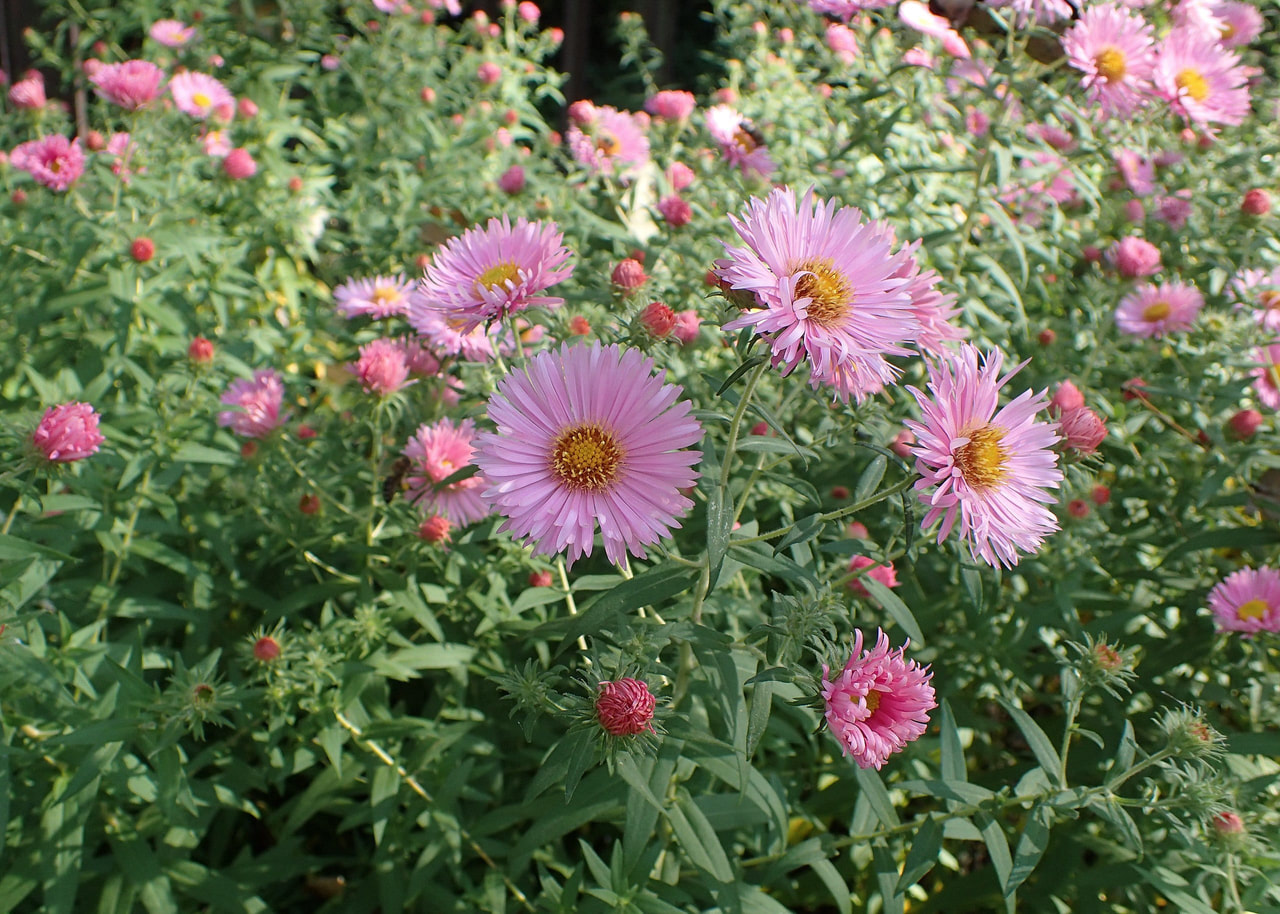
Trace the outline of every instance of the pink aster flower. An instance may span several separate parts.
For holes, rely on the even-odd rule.
[[[149,34],[152,39],[165,46],[173,48],[182,47],[193,39],[196,29],[176,20],[167,19],[157,21],[150,27]]]
[[[888,588],[894,588],[900,585],[896,577],[896,571],[892,563],[882,564],[865,555],[853,555],[847,568],[851,572],[864,571],[862,577],[868,577],[874,579]],[[870,594],[859,578],[854,578],[848,582],[848,588],[856,594],[864,598],[869,598]]]
[[[843,63],[850,64],[855,60],[859,52],[856,35],[848,26],[838,23],[828,23],[825,34],[826,43],[831,50]]]
[[[1151,80],[1155,59],[1152,29],[1140,15],[1109,3],[1087,7],[1078,21],[1063,35],[1062,46],[1070,64],[1084,74],[1080,82],[1091,101],[1098,104],[1107,116],[1126,117],[1144,105],[1152,91]]]
[[[691,92],[680,90],[664,90],[647,99],[645,103],[645,110],[655,117],[670,121],[682,121],[688,118],[696,106],[696,100]]]
[[[1274,268],[1270,271],[1255,269],[1243,270],[1231,283],[1231,288],[1244,303],[1236,308],[1252,305],[1253,318],[1262,329],[1280,334],[1280,268]]]
[[[1149,196],[1156,191],[1155,174],[1155,166],[1153,161],[1132,151],[1122,149],[1115,152],[1113,158],[1118,172],[1131,192],[1140,197]]]
[[[128,110],[137,110],[157,99],[163,78],[163,71],[152,62],[141,60],[129,60],[121,63],[104,65],[97,70],[90,79],[100,96],[112,103]]]
[[[415,287],[415,281],[407,279],[403,273],[392,276],[380,276],[362,279],[349,279],[334,290],[335,305],[340,314],[349,319],[359,316],[367,316],[376,319],[408,314],[411,294]]]
[[[377,339],[360,348],[359,360],[347,367],[355,375],[366,392],[386,396],[403,388],[408,380],[409,368],[404,347],[395,341],[384,339]]]
[[[581,125],[575,121],[569,128],[566,139],[574,159],[594,174],[615,174],[628,179],[639,171],[649,160],[649,142],[642,127],[633,114],[608,106],[597,106],[593,108],[593,117]]]
[[[1250,371],[1251,376],[1255,377],[1254,388],[1255,393],[1262,404],[1272,410],[1280,410],[1280,344],[1274,343],[1257,349],[1257,366]]]
[[[929,719],[928,712],[937,706],[929,668],[903,657],[909,643],[890,651],[887,635],[879,629],[875,648],[863,651],[862,630],[855,630],[855,641],[852,653],[844,668],[832,679],[829,665],[823,664],[822,695],[826,704],[825,717],[830,730],[840,743],[844,756],[851,756],[860,767],[880,769],[891,756],[925,733]]]
[[[1213,6],[1213,13],[1222,23],[1220,31],[1220,42],[1227,47],[1243,47],[1253,42],[1263,31],[1264,21],[1261,13],[1253,4],[1242,0],[1221,0]]]
[[[602,728],[612,736],[634,736],[654,730],[651,722],[656,708],[656,699],[645,682],[631,678],[624,678],[619,680],[601,682],[595,705],[597,718]]]
[[[752,293],[760,307],[748,310],[724,325],[727,331],[749,326],[770,339],[776,363],[789,373],[803,360],[809,361],[813,385],[830,384],[843,401],[851,394],[860,401],[896,376],[898,370],[884,356],[909,354],[904,344],[917,336],[920,325],[913,308],[910,255],[903,249],[894,254],[892,229],[880,222],[865,223],[859,210],[816,199],[811,188],[798,203],[791,188],[775,188],[765,200],[751,197],[741,219],[729,217],[746,246],[725,245],[729,259],[717,261],[716,274],[732,289]]]
[[[178,109],[191,117],[204,120],[215,114],[220,116],[227,111],[234,113],[235,105],[234,98],[221,82],[209,75],[197,72],[185,72],[172,76],[169,85],[169,90]]]
[[[1259,631],[1280,632],[1280,572],[1268,567],[1256,569],[1245,567],[1236,571],[1217,584],[1208,595],[1208,605],[1221,629],[1225,631],[1239,631],[1251,634]]]
[[[30,439],[46,460],[54,462],[73,462],[87,457],[97,452],[101,443],[105,440],[99,431],[99,417],[90,404],[79,402],[72,402],[52,407],[46,411]]]
[[[284,392],[283,380],[273,368],[256,371],[252,380],[238,379],[231,383],[221,399],[221,403],[232,408],[219,413],[217,421],[220,426],[228,426],[238,435],[253,438],[265,438],[282,425],[287,417],[281,415]]]
[[[23,143],[13,150],[9,161],[14,167],[27,171],[39,183],[57,192],[64,192],[84,173],[84,156],[77,139],[72,141],[61,135],[52,135]]]
[[[1120,275],[1126,278],[1135,278],[1153,275],[1161,270],[1161,257],[1159,249],[1149,242],[1136,236],[1127,236],[1119,241],[1108,251],[1108,256],[1115,265]]]
[[[492,360],[498,348],[497,340],[503,331],[502,325],[497,324],[492,327],[477,326],[472,329],[464,331],[467,322],[426,305],[421,294],[416,289],[410,296],[409,321],[420,336],[437,352],[443,356],[459,356],[466,361],[483,362]]]
[[[460,525],[465,525],[489,516],[490,508],[481,500],[481,492],[486,483],[485,477],[477,474],[442,487],[438,483],[476,462],[473,441],[475,434],[474,423],[469,418],[456,425],[449,419],[442,419],[432,425],[422,424],[401,453],[412,461],[410,473],[406,480],[408,488],[407,498],[425,513],[441,515]]]
[[[920,325],[914,342],[922,352],[941,354],[948,344],[968,337],[968,331],[950,322],[959,315],[960,309],[955,306],[956,298],[955,293],[943,293],[937,287],[941,278],[935,270],[922,271],[916,258],[922,242],[916,241],[906,247],[903,252],[908,255],[906,263],[898,275],[907,281],[906,290],[911,299],[911,310]]]
[[[846,22],[859,12],[863,10],[884,8],[891,5],[896,0],[808,0],[810,8],[817,12],[826,14],[841,19]]]
[[[506,520],[500,528],[534,547],[534,555],[566,552],[569,564],[592,552],[597,523],[609,562],[620,564],[628,552],[643,559],[646,549],[680,526],[677,517],[693,505],[680,491],[695,484],[701,452],[689,448],[701,440],[702,428],[690,414],[691,402],[677,399],[683,388],[665,382],[665,372],[652,376],[654,363],[635,349],[580,343],[538,353],[523,368],[506,375],[489,401],[488,413],[498,431],[479,434],[476,460],[492,486],[483,495]]]
[[[1003,358],[999,351],[988,354],[979,367],[979,351],[967,343],[958,351],[929,362],[929,396],[913,387],[908,388],[921,408],[922,420],[905,422],[918,441],[912,449],[921,478],[916,484],[919,499],[928,509],[921,526],[922,531],[942,517],[937,540],[940,544],[958,523],[961,537],[967,541],[974,556],[991,565],[1016,566],[1021,553],[1034,553],[1059,524],[1047,505],[1057,501],[1047,490],[1057,488],[1063,479],[1052,446],[1059,440],[1053,423],[1036,420],[1037,413],[1048,405],[1045,392],[1026,391],[999,410],[999,391],[1021,366],[1000,377]]]
[[[1249,113],[1250,106],[1247,74],[1237,54],[1218,44],[1213,36],[1190,28],[1174,29],[1159,47],[1152,79],[1159,94],[1167,100],[1174,112],[1199,125],[1210,124],[1239,125]]]
[[[1159,338],[1170,332],[1185,331],[1189,328],[1204,304],[1203,296],[1194,286],[1175,281],[1157,286],[1149,284],[1143,285],[1122,299],[1115,312],[1115,318],[1118,328],[1123,332],[1137,336]]]
[[[762,137],[745,117],[730,106],[721,104],[708,109],[705,115],[705,120],[708,131],[719,146],[724,159],[747,175],[756,175],[767,180],[777,168]]]
[[[439,310],[465,334],[485,323],[500,320],[533,306],[558,307],[564,299],[538,294],[573,274],[573,266],[564,266],[571,253],[562,243],[562,234],[554,223],[529,222],[521,216],[513,226],[506,215],[500,220],[491,218],[485,228],[473,227],[437,251],[411,303],[408,321],[422,333],[423,310]]]
[[[1044,25],[1072,17],[1076,11],[1070,0],[987,0],[986,5],[993,8],[1009,8],[1014,15],[1016,24],[1021,28],[1033,22]]]
[[[13,83],[9,88],[8,99],[15,108],[22,110],[36,110],[41,109],[47,104],[47,99],[43,76],[38,72],[32,72]]]

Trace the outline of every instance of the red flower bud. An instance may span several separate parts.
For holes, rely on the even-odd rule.
[[[614,682],[602,682],[595,706],[598,720],[605,731],[614,736],[630,736],[653,730],[651,722],[656,706],[656,699],[650,692],[647,683],[635,679],[625,678]]]

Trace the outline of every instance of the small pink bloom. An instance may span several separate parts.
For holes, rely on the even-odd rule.
[[[896,571],[892,563],[880,564],[866,555],[853,555],[848,566],[849,572],[865,571],[861,577],[870,577],[888,588],[894,588],[900,585],[896,577]],[[856,594],[864,598],[870,598],[870,593],[857,577],[848,582],[847,587]]]
[[[205,120],[227,108],[234,112],[234,98],[222,83],[213,77],[200,72],[183,72],[172,77],[169,84],[169,89],[177,109],[194,118]]]
[[[681,90],[665,90],[657,93],[645,102],[645,110],[654,116],[669,121],[682,121],[688,118],[696,106],[696,100],[692,93]]]
[[[1235,835],[1242,834],[1245,830],[1244,822],[1237,813],[1230,811],[1216,813],[1212,818],[1212,823],[1215,831],[1220,835]]]
[[[1209,594],[1207,602],[1221,630],[1242,632],[1251,634],[1261,631],[1280,632],[1280,572],[1268,567],[1256,569],[1245,567],[1236,571],[1217,584]]]
[[[499,178],[497,183],[500,189],[506,193],[514,195],[522,191],[526,182],[524,169],[519,164],[512,164]]]
[[[130,252],[132,258],[135,262],[142,263],[150,262],[155,252],[155,243],[148,237],[143,236],[136,239],[131,243]]]
[[[1122,277],[1135,278],[1153,275],[1161,270],[1161,258],[1159,250],[1150,242],[1135,236],[1127,236],[1116,243],[1108,254]]]
[[[149,34],[152,39],[163,45],[173,48],[182,47],[192,40],[196,30],[177,20],[167,19],[157,21],[150,27]]]
[[[492,85],[496,83],[501,79],[502,71],[497,63],[490,61],[486,61],[480,65],[477,71],[477,78],[482,85]]]
[[[88,403],[72,402],[53,407],[47,410],[33,433],[31,441],[46,459],[52,462],[73,462],[87,457],[97,452],[101,443],[105,440],[99,431],[99,416]]]
[[[1064,446],[1082,456],[1094,453],[1106,436],[1107,432],[1104,420],[1091,409],[1084,406],[1067,410],[1062,414],[1059,425],[1059,432],[1062,437]]]
[[[340,60],[337,56],[330,54],[326,54],[321,57],[320,62],[322,68],[327,71],[335,71],[340,65]]]
[[[595,704],[596,716],[602,728],[612,736],[633,736],[653,730],[652,721],[656,707],[656,699],[645,682],[630,678],[601,682]]]
[[[659,200],[657,207],[665,222],[674,228],[678,228],[688,224],[692,219],[693,214],[690,204],[675,193]]]
[[[408,380],[409,370],[403,347],[392,340],[377,339],[361,347],[359,360],[347,368],[358,377],[365,392],[385,397],[403,388]]]
[[[690,309],[676,313],[673,334],[682,345],[690,345],[698,338],[701,320],[695,310]]]
[[[219,426],[230,427],[236,434],[251,438],[265,438],[282,425],[286,417],[281,415],[284,392],[283,380],[272,368],[256,371],[252,380],[238,379],[232,382],[221,399],[221,403],[232,408],[218,414]]]
[[[845,25],[838,23],[828,23],[824,37],[828,46],[838,59],[847,64],[852,63],[858,55],[858,47],[855,33]]]
[[[240,117],[244,119],[251,119],[257,116],[259,109],[255,102],[246,97],[241,97],[237,103],[237,111]]]
[[[15,108],[23,110],[37,110],[43,108],[47,102],[43,77],[38,73],[33,73],[13,83],[8,92],[9,101]]]
[[[1241,204],[1241,210],[1245,215],[1258,216],[1266,215],[1271,210],[1271,202],[1270,197],[1266,190],[1255,188],[1246,192]]]
[[[1189,329],[1204,304],[1203,296],[1195,287],[1185,283],[1175,281],[1157,286],[1148,284],[1140,287],[1122,299],[1115,312],[1115,318],[1118,328],[1123,332],[1142,337],[1161,337],[1171,332],[1180,332]]]
[[[241,180],[253,176],[257,170],[257,166],[251,154],[243,147],[232,149],[223,160],[223,169],[227,176],[234,180]]]
[[[546,570],[531,572],[528,578],[528,584],[532,587],[549,587],[553,585],[553,580],[551,572]]]
[[[459,525],[465,525],[489,516],[490,509],[481,499],[481,491],[488,484],[482,475],[476,474],[442,487],[441,482],[473,464],[475,451],[472,444],[475,433],[473,421],[469,419],[455,425],[450,419],[443,419],[431,425],[422,424],[401,453],[413,462],[407,479],[409,500],[425,513],[442,514]]]
[[[213,360],[215,351],[214,344],[206,338],[199,336],[192,340],[188,347],[187,354],[189,359],[196,364],[208,364]]]
[[[129,60],[121,63],[101,66],[92,76],[91,80],[99,95],[111,103],[131,111],[140,109],[155,100],[159,94],[163,73],[155,64],[142,60]]]
[[[538,22],[540,17],[540,10],[537,4],[528,0],[524,0],[517,5],[517,13],[522,20],[527,23],[534,24]]]

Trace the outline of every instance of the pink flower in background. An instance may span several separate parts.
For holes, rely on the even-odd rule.
[[[1280,344],[1274,343],[1257,349],[1257,366],[1251,370],[1250,375],[1255,377],[1254,388],[1255,393],[1263,405],[1272,410],[1280,410]]]
[[[929,719],[928,712],[937,706],[929,668],[903,658],[906,645],[890,651],[888,639],[883,631],[878,631],[875,648],[864,652],[862,631],[855,629],[855,641],[852,653],[844,668],[833,679],[829,666],[823,664],[822,693],[826,706],[825,717],[829,729],[839,742],[845,756],[851,756],[860,767],[880,769],[891,756],[925,733]]]
[[[729,259],[716,261],[716,275],[732,289],[753,294],[759,307],[748,310],[724,325],[726,331],[750,327],[770,340],[775,360],[787,374],[805,360],[809,361],[813,384],[830,384],[844,401],[852,394],[858,401],[896,378],[898,370],[885,356],[910,354],[905,344],[916,337],[920,328],[909,289],[910,257],[905,250],[893,253],[893,232],[882,222],[864,222],[860,210],[817,199],[811,189],[798,202],[791,188],[775,188],[765,200],[751,197],[741,218],[729,217],[745,246],[724,245]]]
[[[987,0],[987,6],[994,8],[1008,8],[1013,13],[1016,25],[1021,28],[1033,23],[1044,25],[1072,17],[1076,11],[1070,0]]]
[[[695,310],[690,309],[676,313],[673,334],[677,341],[684,345],[692,344],[698,338],[700,329],[701,319]]]
[[[691,185],[695,179],[695,175],[692,169],[680,162],[674,162],[668,167],[666,175],[673,191],[677,193]]]
[[[16,168],[27,171],[37,182],[50,189],[59,192],[65,191],[84,173],[84,156],[77,139],[72,142],[62,135],[54,135],[21,144],[12,151],[9,162]]]
[[[1258,9],[1251,3],[1240,0],[1221,0],[1213,6],[1213,14],[1221,21],[1220,42],[1227,47],[1243,47],[1251,43],[1263,32],[1264,20]]]
[[[1179,28],[1170,33],[1158,49],[1153,78],[1157,92],[1168,101],[1173,111],[1197,125],[1214,124],[1239,125],[1250,112],[1248,77],[1238,55],[1218,44],[1213,36],[1188,28]]]
[[[248,150],[241,147],[230,150],[222,160],[222,165],[224,173],[233,180],[242,180],[253,176],[257,170],[257,164]]]
[[[30,439],[46,460],[54,462],[71,462],[85,458],[97,452],[101,443],[105,440],[99,429],[99,417],[91,405],[81,402],[73,402],[52,407],[46,411]]]
[[[675,193],[659,200],[657,208],[666,223],[676,228],[686,225],[692,220],[693,212],[689,203]]]
[[[1083,394],[1073,382],[1064,379],[1058,386],[1048,404],[1048,414],[1053,418],[1057,418],[1072,410],[1083,408],[1085,404],[1085,399]]]
[[[898,17],[903,24],[916,31],[943,41],[945,50],[954,57],[969,58],[969,49],[957,32],[952,28],[950,20],[932,13],[927,3],[917,0],[902,0],[898,9]]]
[[[917,46],[904,51],[902,59],[904,64],[923,68],[931,70],[934,69],[935,61],[932,55],[922,47]]]
[[[899,585],[893,563],[882,564],[865,555],[853,555],[847,568],[851,572],[867,569],[862,576],[874,579],[888,588],[895,588]],[[847,587],[856,594],[864,598],[869,598],[870,594],[866,587],[862,584],[860,579],[856,578],[848,582]]]
[[[347,367],[358,378],[365,392],[386,396],[403,388],[408,380],[409,368],[404,347],[395,341],[384,339],[377,339],[360,348],[358,361]]]
[[[845,25],[838,23],[829,23],[826,29],[825,38],[828,46],[838,59],[847,64],[852,63],[858,55],[858,47],[855,33]]]
[[[1172,195],[1159,197],[1155,200],[1155,216],[1176,231],[1181,230],[1186,224],[1192,212],[1191,190],[1182,190]]]
[[[367,316],[378,319],[407,314],[409,310],[410,294],[416,286],[415,282],[402,273],[392,276],[379,276],[362,279],[349,279],[334,290],[335,305],[340,314],[349,319],[359,316]]]
[[[164,72],[153,63],[142,60],[129,60],[122,63],[103,65],[90,79],[100,96],[112,103],[128,110],[138,110],[158,98]]]
[[[1270,271],[1255,269],[1243,270],[1231,283],[1231,288],[1244,303],[1252,306],[1252,317],[1263,329],[1280,334],[1280,268],[1274,268]],[[1237,308],[1245,306],[1237,304]]]
[[[645,110],[653,116],[669,121],[682,121],[688,119],[696,106],[696,100],[693,94],[687,91],[679,90],[664,90],[647,99],[645,103]]]
[[[1000,377],[1004,357],[998,352],[989,353],[979,367],[979,350],[965,343],[959,349],[929,362],[929,395],[908,386],[922,411],[922,420],[905,422],[918,441],[912,449],[921,478],[915,485],[920,502],[928,508],[920,529],[924,530],[940,517],[943,521],[936,540],[941,543],[958,523],[960,536],[967,541],[974,556],[993,566],[1013,567],[1022,553],[1037,552],[1047,536],[1058,529],[1058,521],[1046,505],[1056,501],[1048,490],[1058,488],[1063,478],[1052,447],[1058,440],[1054,424],[1035,418],[1048,403],[1044,392],[1027,391],[999,409],[999,391],[1018,369]]]
[[[217,421],[219,426],[230,427],[236,434],[251,438],[265,438],[282,425],[287,417],[281,415],[284,392],[283,382],[279,374],[271,368],[256,371],[252,380],[238,379],[231,383],[221,399],[221,403],[232,408],[219,413]]]
[[[1155,59],[1154,41],[1151,28],[1140,15],[1109,3],[1088,6],[1074,25],[1063,35],[1062,44],[1069,63],[1084,74],[1080,82],[1089,99],[1100,106],[1105,115],[1124,118],[1145,105],[1153,90],[1151,80]]]
[[[635,115],[607,106],[595,106],[592,110],[592,118],[581,125],[575,121],[569,128],[566,141],[575,160],[593,174],[618,175],[623,178],[629,178],[639,171],[649,160],[649,141]]]
[[[47,103],[43,76],[36,71],[32,71],[21,79],[14,82],[10,87],[8,94],[9,101],[15,108],[23,110],[35,110],[42,109]]]
[[[499,188],[506,193],[513,195],[519,193],[524,189],[526,181],[524,169],[519,164],[513,164],[498,178],[497,183]]]
[[[201,139],[205,154],[213,158],[225,158],[232,150],[227,132],[223,130],[211,130],[205,132]]]
[[[721,104],[707,110],[705,120],[708,131],[719,146],[724,159],[747,175],[756,175],[765,179],[771,177],[776,167],[761,136],[744,116],[728,105]]]
[[[1157,285],[1145,284],[1122,299],[1115,312],[1115,319],[1118,327],[1122,332],[1141,337],[1161,337],[1171,332],[1180,332],[1189,329],[1204,304],[1203,296],[1194,286],[1177,281]]]
[[[234,113],[235,99],[220,81],[209,75],[197,72],[185,72],[173,75],[168,86],[177,108],[191,117],[203,120],[228,109]]]
[[[562,235],[555,223],[532,222],[520,217],[513,225],[506,215],[500,220],[491,218],[485,228],[474,227],[437,250],[411,303],[408,322],[422,333],[423,310],[438,310],[464,334],[486,323],[500,320],[531,307],[559,307],[564,299],[539,294],[570,276],[574,267],[564,265],[571,253],[562,243]]]
[[[1251,634],[1259,631],[1280,632],[1280,572],[1268,567],[1256,569],[1245,567],[1236,571],[1217,584],[1210,593],[1207,602],[1221,630],[1245,632]]]
[[[487,329],[483,325],[466,332],[461,329],[464,323],[463,319],[451,317],[444,312],[427,306],[419,290],[410,294],[409,322],[422,338],[428,342],[435,351],[444,356],[460,355],[465,361],[482,362],[493,360],[497,348],[496,343],[497,336],[502,333],[503,327],[499,323]]]
[[[906,280],[906,291],[911,299],[911,310],[920,326],[914,341],[917,347],[923,352],[940,354],[949,343],[967,338],[968,330],[951,323],[951,320],[959,315],[960,309],[955,306],[956,298],[955,293],[944,293],[937,288],[941,278],[935,270],[930,269],[922,272],[916,258],[922,243],[917,241],[903,248],[903,253],[907,255],[907,261],[897,274],[901,278]]]
[[[1161,270],[1161,256],[1158,248],[1149,242],[1136,236],[1127,236],[1114,244],[1108,254],[1121,276],[1127,278],[1135,278],[1153,275]]]
[[[1140,197],[1150,196],[1156,190],[1155,175],[1155,166],[1152,160],[1129,150],[1122,149],[1115,152],[1113,156],[1117,170],[1131,192]]]
[[[157,21],[150,27],[149,34],[152,39],[167,47],[176,48],[186,45],[195,35],[195,28],[187,26],[179,20],[166,19]]]
[[[595,702],[596,716],[602,728],[612,736],[633,736],[653,731],[652,720],[656,707],[656,699],[645,682],[630,678],[624,678],[616,681],[605,681],[600,683],[600,690]]]
[[[401,453],[412,461],[410,473],[406,480],[408,487],[407,498],[426,514],[439,514],[460,525],[470,524],[489,515],[490,509],[481,499],[481,490],[486,484],[485,478],[477,474],[440,488],[439,483],[476,462],[473,441],[475,437],[474,422],[468,419],[456,425],[449,419],[442,419],[432,425],[422,424]]]
[[[679,524],[677,517],[693,505],[680,491],[693,485],[699,475],[693,468],[701,458],[700,451],[688,449],[700,442],[703,428],[690,415],[691,402],[677,399],[683,388],[665,383],[665,372],[653,376],[653,362],[637,350],[596,344],[566,345],[534,355],[523,368],[507,374],[490,400],[488,413],[498,430],[478,435],[476,460],[490,484],[483,497],[506,519],[500,528],[545,556],[565,552],[569,564],[592,552],[597,524],[610,562],[619,565],[628,553],[640,557]]]
[[[859,12],[863,10],[884,8],[893,4],[894,0],[808,0],[810,8],[817,12],[826,14],[841,19],[846,22]]]

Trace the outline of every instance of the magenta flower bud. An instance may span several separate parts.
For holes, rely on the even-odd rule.
[[[1232,416],[1228,422],[1229,432],[1233,438],[1242,441],[1246,441],[1252,438],[1263,421],[1263,416],[1259,411],[1252,409],[1245,409],[1239,411]]]
[[[621,261],[613,270],[611,276],[612,283],[624,291],[631,291],[641,286],[647,281],[648,277],[644,272],[643,265],[633,258],[628,258]]]
[[[359,380],[365,392],[384,397],[402,389],[408,380],[409,371],[404,348],[395,341],[384,339],[377,339],[360,348],[360,359],[347,367]]]
[[[1070,380],[1064,380],[1060,384],[1049,402],[1048,413],[1055,418],[1065,412],[1083,407],[1085,403],[1084,396]]]
[[[237,107],[237,111],[240,117],[246,119],[251,119],[257,116],[259,109],[255,102],[245,96],[238,100]]]
[[[647,683],[631,678],[626,678],[613,682],[602,682],[595,704],[597,719],[604,730],[612,736],[632,736],[654,730],[651,723],[656,707],[656,699],[649,690]]]
[[[653,116],[669,121],[681,121],[687,119],[691,114],[696,106],[696,100],[692,93],[681,90],[665,90],[657,93],[645,102],[645,110]]]
[[[516,163],[500,176],[497,182],[500,189],[506,193],[514,195],[520,192],[524,189],[526,181],[524,169]]]
[[[1060,420],[1060,431],[1066,447],[1082,455],[1093,454],[1106,436],[1107,430],[1104,420],[1088,407],[1078,407],[1064,412]]]
[[[99,417],[88,403],[72,402],[53,407],[46,411],[32,436],[32,442],[45,458],[52,462],[73,462],[94,454],[105,439],[99,432]]]
[[[651,336],[658,339],[662,339],[672,334],[676,321],[676,315],[669,306],[662,302],[653,302],[640,313],[640,323]]]
[[[251,154],[243,147],[231,150],[223,160],[223,170],[232,180],[241,180],[253,176],[257,170],[257,166]]]
[[[847,569],[852,572],[868,569],[862,576],[874,579],[888,588],[894,588],[900,585],[896,577],[896,571],[892,563],[880,564],[866,555],[853,555]],[[847,588],[860,597],[869,598],[870,594],[866,587],[862,584],[860,579],[853,579],[847,583]]]
[[[477,77],[481,84],[488,86],[496,83],[500,80],[502,73],[501,69],[498,64],[491,61],[485,61],[477,70]]]
[[[674,228],[678,228],[688,224],[692,219],[693,214],[690,204],[675,194],[663,198],[658,202],[657,207],[665,222]]]

